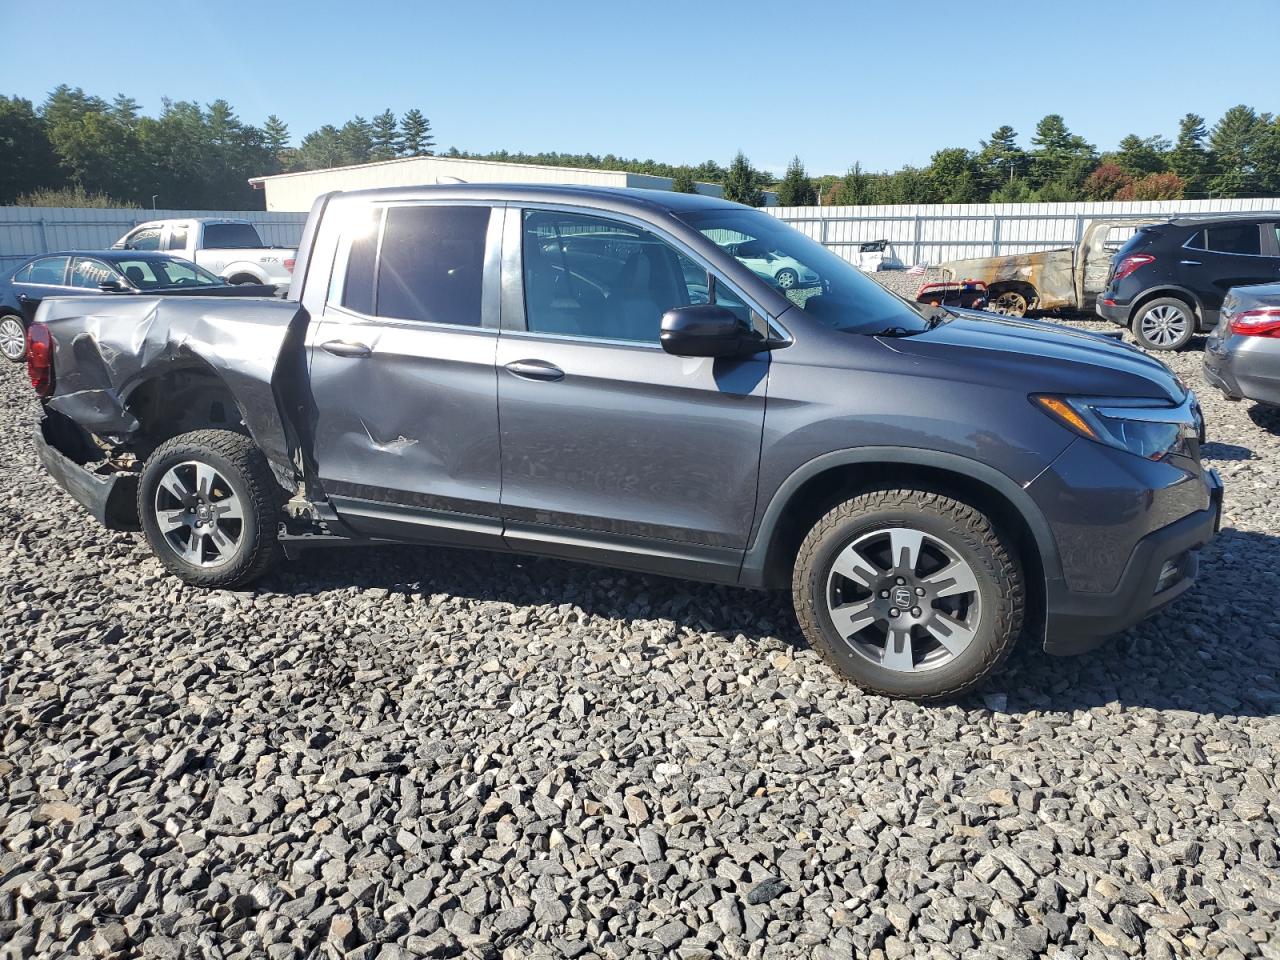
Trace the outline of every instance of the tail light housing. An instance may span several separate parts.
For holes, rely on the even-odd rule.
[[[27,371],[32,386],[39,397],[46,398],[52,395],[54,389],[53,348],[52,340],[47,326],[41,323],[32,323],[27,329]]]
[[[1233,334],[1247,336],[1257,336],[1273,338],[1280,338],[1280,307],[1268,307],[1247,310],[1230,317],[1230,329]]]
[[[296,260],[293,258],[285,258],[283,262],[284,267],[288,272],[292,273],[294,269]]]
[[[1131,254],[1123,258],[1117,265],[1112,280],[1118,281],[1123,279],[1142,267],[1154,262],[1156,258],[1149,254]]]

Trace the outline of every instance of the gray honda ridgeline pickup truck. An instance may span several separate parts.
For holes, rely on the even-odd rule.
[[[317,201],[306,224],[288,301],[95,297],[45,301],[30,332],[29,374],[45,408],[36,443],[46,469],[108,528],[141,531],[166,569],[193,586],[239,587],[263,576],[282,554],[304,545],[398,541],[537,554],[746,587],[790,589],[803,633],[842,675],[871,691],[923,699],[954,696],[981,683],[1025,632],[1052,654],[1083,651],[1187,591],[1197,572],[1196,552],[1219,524],[1221,481],[1199,461],[1203,424],[1195,396],[1162,364],[1115,340],[1041,323],[912,305],[890,294],[841,258],[765,213],[700,195],[577,187],[452,185],[328,194]],[[819,279],[784,292],[767,265],[797,261]]]

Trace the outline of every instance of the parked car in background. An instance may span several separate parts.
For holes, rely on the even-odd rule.
[[[137,226],[114,244],[112,248],[139,251],[161,251],[193,261],[232,284],[269,284],[286,291],[291,281],[296,252],[293,248],[265,246],[253,224],[246,220],[201,218],[150,221]]]
[[[1137,226],[1155,221],[1148,219],[1094,220],[1086,228],[1080,243],[1076,246],[1043,251],[950,261],[938,265],[952,280],[978,280],[987,286],[990,311],[1012,316],[1024,316],[1030,311],[1063,309],[1092,310],[1097,294],[1105,288],[1111,258]]]
[[[31,258],[0,278],[0,354],[12,361],[21,361],[27,352],[25,331],[41,302],[47,298],[109,294],[134,294],[224,296],[271,296],[275,288],[267,285],[232,286],[192,262],[166,254],[119,251],[71,251],[47,254]]]
[[[884,239],[860,242],[854,254],[853,261],[857,267],[865,272],[877,272],[889,270],[905,270],[905,265],[898,255],[891,241]]]
[[[1203,364],[1204,378],[1231,400],[1247,399],[1266,404],[1280,406],[1280,283],[1232,288],[1224,300],[1217,325],[1206,341]]]
[[[1027,630],[1054,653],[1081,652],[1181,595],[1196,579],[1196,549],[1216,531],[1222,484],[1199,460],[1202,420],[1194,395],[1162,364],[1133,347],[1081,331],[969,311],[920,308],[886,290],[844,259],[766,213],[718,199],[663,191],[485,184],[384,189],[322,196],[313,207],[291,299],[217,302],[124,298],[45,302],[30,333],[29,375],[45,409],[36,443],[44,467],[107,527],[139,529],[168,571],[194,585],[232,588],[263,576],[284,550],[323,543],[396,541],[530,553],[747,587],[790,588],[804,635],[843,676],[882,694],[950,698],[982,682]],[[761,249],[813,272],[816,291],[803,297],[758,274]],[[109,460],[95,437],[111,437]]]
[[[761,240],[749,239],[723,244],[724,249],[758,276],[773,284],[781,291],[813,287],[820,281],[818,274],[798,260],[779,251],[769,249]]]
[[[1179,350],[1197,333],[1214,329],[1226,294],[1232,287],[1280,281],[1280,212],[1274,214],[1182,217],[1142,227],[1114,256],[1105,288],[1097,301],[1097,315],[1132,330],[1139,344],[1154,350]]]

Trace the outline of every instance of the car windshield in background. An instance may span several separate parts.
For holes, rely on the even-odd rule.
[[[189,261],[174,259],[139,258],[115,260],[115,266],[129,281],[132,286],[142,290],[162,288],[208,286],[220,286],[225,284],[222,279]]]
[[[245,249],[262,247],[263,243],[254,226],[246,223],[211,223],[205,225],[203,243],[204,247],[218,249]]]
[[[761,211],[730,209],[684,212],[680,217],[786,296],[805,313],[826,325],[843,331],[866,334],[892,333],[901,335],[922,332],[931,326],[926,318],[864,274],[858,268],[800,232]]]

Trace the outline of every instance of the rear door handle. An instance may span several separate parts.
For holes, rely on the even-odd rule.
[[[564,371],[555,365],[545,361],[533,359],[527,359],[510,362],[505,365],[506,370],[516,376],[524,379],[553,382],[564,379]]]
[[[336,356],[350,358],[368,358],[372,352],[370,347],[361,343],[338,340],[332,340],[322,344],[322,349],[331,354]]]

